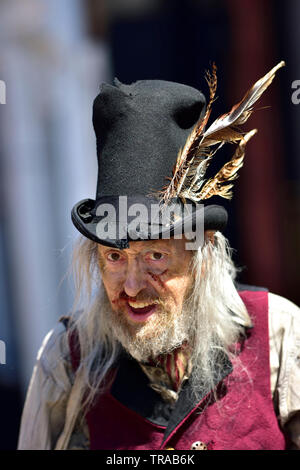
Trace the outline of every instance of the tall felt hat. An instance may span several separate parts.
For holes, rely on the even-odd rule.
[[[118,248],[127,248],[130,241],[165,237],[166,230],[172,237],[180,225],[193,226],[201,209],[204,230],[223,230],[227,222],[227,212],[221,205],[207,205],[207,199],[213,195],[229,198],[232,184],[227,183],[236,176],[237,170],[241,167],[246,143],[255,131],[245,134],[236,130],[236,126],[244,122],[250,114],[253,102],[252,89],[265,89],[274,76],[276,67],[252,87],[247,96],[224,117],[218,118],[207,130],[206,127],[216,89],[216,69],[213,65],[212,74],[207,75],[210,97],[207,108],[204,95],[196,89],[182,84],[158,80],[142,80],[127,86],[115,80],[114,85],[103,84],[93,104],[93,124],[96,136],[98,167],[98,175],[95,200],[85,199],[76,203],[72,210],[72,220],[76,228],[85,236],[98,243]],[[217,149],[226,142],[238,144],[234,156],[213,179],[205,180],[205,172]],[[160,215],[171,206],[175,208],[168,220]],[[152,208],[159,206],[159,210],[153,219]],[[138,224],[131,224],[138,219]]]

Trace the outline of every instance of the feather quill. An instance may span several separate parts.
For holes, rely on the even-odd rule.
[[[227,199],[231,199],[232,195],[231,189],[234,185],[227,183],[236,179],[238,170],[243,166],[243,164],[245,153],[245,148],[248,141],[256,134],[257,130],[253,129],[244,136],[241,140],[231,160],[224,165],[221,169],[215,176],[215,177],[208,180],[203,187],[198,196],[196,196],[197,200],[204,200],[209,198],[215,195],[221,196]],[[193,198],[195,201],[195,194]]]
[[[243,165],[238,163],[243,161],[246,144],[256,131],[246,134],[239,129],[249,118],[253,110],[253,106],[272,82],[278,69],[285,65],[284,61],[281,61],[263,77],[259,80],[249,89],[240,102],[233,106],[231,110],[218,118],[205,130],[215,98],[217,86],[216,65],[212,65],[212,75],[208,71],[206,78],[208,83],[210,96],[206,112],[202,121],[198,122],[189,136],[183,148],[179,153],[177,159],[169,185],[165,186],[160,194],[164,203],[168,203],[172,198],[181,197],[184,202],[186,198],[197,201],[216,195],[228,198],[232,184],[224,187],[224,182],[233,180],[238,170]],[[234,156],[220,171],[213,179],[206,182],[205,173],[214,155],[225,143],[240,143]],[[208,182],[211,186],[208,192]]]

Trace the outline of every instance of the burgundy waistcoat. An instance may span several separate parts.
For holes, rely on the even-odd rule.
[[[196,402],[193,398],[188,381],[184,384],[174,409],[164,403],[160,395],[151,389],[147,378],[136,361],[125,354],[120,360],[113,383],[109,392],[99,397],[87,414],[91,449],[120,450],[134,449],[141,450],[155,450],[169,448],[180,450],[189,450],[194,442],[201,441],[207,445],[208,449],[221,450],[282,450],[286,448],[284,435],[279,427],[272,401],[270,383],[268,315],[268,293],[264,291],[256,291],[244,290],[239,293],[253,321],[253,327],[249,332],[246,339],[240,345],[239,361],[232,364],[227,358],[223,368],[216,373],[215,386],[219,400],[215,401],[211,390],[207,390],[201,400]],[[74,347],[74,340],[70,339],[70,345],[72,362],[75,370],[79,360]]]

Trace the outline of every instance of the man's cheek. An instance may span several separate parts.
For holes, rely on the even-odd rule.
[[[111,290],[118,289],[120,290],[124,281],[124,277],[122,273],[123,272],[109,272],[105,271],[102,275],[102,279],[104,284],[107,288]]]
[[[189,279],[185,278],[175,278],[168,280],[165,284],[165,288],[170,294],[170,295],[176,304],[177,306],[182,304],[185,293],[188,291]]]
[[[116,305],[117,300],[119,300],[119,295],[121,291],[121,289],[119,283],[113,283],[110,279],[105,276],[101,278],[103,279],[102,280],[106,293],[111,305]]]
[[[149,278],[151,282],[154,286],[156,289],[164,291],[165,289],[165,282],[163,278],[163,275],[165,275],[167,271],[167,270],[162,273],[160,273],[148,272]]]

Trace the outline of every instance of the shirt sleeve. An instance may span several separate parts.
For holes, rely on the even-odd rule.
[[[270,293],[269,296],[269,325],[270,347],[271,387],[274,400],[278,409],[279,419],[281,426],[290,439],[294,448],[300,449],[300,309],[292,302],[280,296]]]
[[[60,321],[46,336],[38,353],[36,362],[27,392],[21,420],[21,424],[18,443],[18,450],[50,450],[55,447],[55,443],[64,427],[66,407],[72,384],[72,372],[70,366],[69,350],[67,342],[66,329]]]

